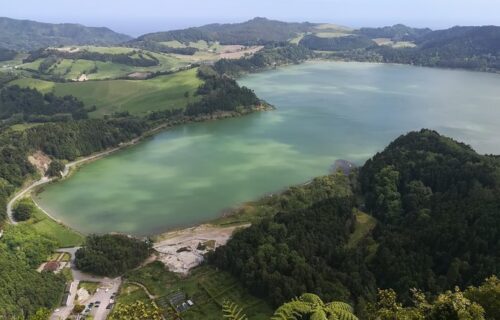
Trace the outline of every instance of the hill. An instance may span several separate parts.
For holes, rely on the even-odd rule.
[[[5,61],[14,59],[17,54],[15,51],[3,48],[0,47],[0,61]]]
[[[87,27],[82,25],[69,23],[59,24],[44,23],[27,20],[18,20],[4,17],[0,17],[0,47],[18,51],[29,51],[50,46],[71,45],[83,45],[87,44],[100,45],[109,45],[121,43],[130,40],[130,36],[118,33],[104,27]]]
[[[494,26],[481,26],[455,27],[443,30],[431,31],[427,29],[414,29],[399,25],[396,26],[372,29],[361,29],[356,32],[372,37],[385,37],[375,39],[379,45],[360,50],[352,50],[334,54],[333,57],[349,60],[368,61],[409,64],[433,67],[458,68],[482,71],[489,71],[498,72],[500,68],[500,27]]]
[[[202,40],[209,42],[220,42],[220,44],[260,45],[275,42],[281,42],[290,40],[300,33],[306,32],[312,29],[317,24],[307,23],[292,23],[284,22],[258,17],[242,23],[226,24],[211,24],[199,27],[163,32],[151,33],[138,37],[137,41],[150,41],[161,42],[176,41],[183,43],[195,42]]]
[[[394,41],[414,41],[432,32],[432,30],[428,28],[414,28],[401,24],[396,24],[396,25],[377,28],[361,28],[355,32],[358,34],[363,35],[372,39],[377,38],[386,38],[390,39]]]
[[[377,288],[393,288],[406,303],[411,301],[410,288],[419,288],[427,295],[435,295],[458,286],[478,285],[488,276],[499,274],[500,252],[499,232],[497,227],[500,223],[500,180],[499,176],[500,162],[498,157],[479,155],[468,146],[429,130],[423,130],[401,136],[367,162],[359,171],[359,180],[354,174],[348,178],[336,174],[331,182],[351,191],[331,194],[322,184],[315,185],[314,193],[325,195],[319,199],[312,199],[308,194],[300,193],[300,198],[309,202],[307,206],[292,205],[280,198],[276,200],[281,206],[278,213],[235,234],[226,246],[219,247],[209,261],[216,266],[230,272],[255,294],[277,305],[304,292],[313,292],[326,299],[351,301],[360,315],[365,314],[366,301],[374,301]],[[371,216],[371,230],[363,225],[356,207],[364,207]]]

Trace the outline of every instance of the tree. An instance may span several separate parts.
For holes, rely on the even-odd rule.
[[[46,308],[41,308],[33,315],[29,317],[29,320],[48,320],[51,314],[50,310]]]
[[[77,268],[83,271],[105,276],[117,276],[140,265],[149,255],[151,250],[151,243],[123,235],[89,235],[86,240],[85,245],[76,252],[76,257],[75,264]]]
[[[161,310],[153,304],[146,304],[142,301],[138,301],[130,305],[118,304],[113,312],[109,317],[109,320],[161,320],[163,319]]]
[[[465,292],[465,295],[468,299],[477,303],[483,307],[485,311],[485,318],[488,320],[496,320],[500,319],[500,280],[497,276],[493,276],[488,278],[481,286],[477,287],[470,286]]]
[[[381,214],[383,218],[390,221],[398,218],[401,213],[401,196],[398,191],[399,173],[393,166],[387,166],[380,171],[375,177],[376,185],[375,189],[376,199],[376,210]]]
[[[312,319],[345,320],[357,320],[358,318],[353,314],[353,310],[351,306],[343,302],[335,302],[325,303],[315,294],[306,293],[301,295],[299,298],[284,304],[276,310],[272,318],[273,320]]]
[[[83,310],[84,312],[85,307],[84,305],[76,304],[73,308],[72,312],[74,313],[72,314],[78,314],[82,312]]]
[[[61,161],[57,160],[53,160],[50,164],[46,173],[47,176],[52,177],[60,177],[62,176],[62,172],[64,172],[65,168],[65,166]]]
[[[447,291],[441,294],[432,302],[428,302],[424,294],[416,289],[412,290],[413,296],[413,306],[407,307],[403,307],[397,300],[397,295],[392,289],[384,290],[379,290],[377,302],[369,308],[371,309],[369,320],[484,320],[484,310],[482,306],[477,303],[472,301],[465,297],[463,292],[456,287],[454,291]]]
[[[22,201],[18,203],[15,207],[13,211],[13,215],[16,221],[25,221],[31,218],[32,214],[33,213],[35,209],[32,203],[28,200],[22,200]]]

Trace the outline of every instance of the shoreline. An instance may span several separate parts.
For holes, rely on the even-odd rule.
[[[64,171],[61,172],[61,177],[49,177],[43,176],[39,179],[34,181],[23,187],[16,193],[12,197],[8,202],[6,207],[7,219],[10,225],[17,225],[18,223],[13,216],[13,209],[16,202],[28,195],[38,208],[52,220],[78,233],[82,233],[66,224],[62,221],[56,218],[38,204],[30,193],[49,183],[59,182],[70,177],[74,173],[76,169],[83,165],[107,156],[113,153],[135,145],[140,142],[161,132],[175,127],[192,123],[196,123],[226,119],[231,118],[235,118],[259,112],[271,111],[276,109],[267,103],[262,104],[248,109],[243,112],[231,111],[220,111],[209,114],[204,114],[196,116],[184,116],[180,119],[167,121],[145,132],[141,135],[129,141],[120,143],[118,146],[102,151],[90,155],[65,164]],[[166,232],[162,232],[151,236],[161,235]]]

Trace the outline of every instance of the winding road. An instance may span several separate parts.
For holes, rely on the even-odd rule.
[[[6,210],[9,220],[11,224],[16,225],[17,223],[13,216],[13,208],[15,203],[30,191],[39,186],[50,182],[54,180],[54,178],[50,178],[45,176],[40,179],[32,183],[21,190],[8,202]],[[138,140],[138,138],[126,143],[124,143],[117,147],[101,152],[95,154],[66,164],[64,169],[61,173],[62,178],[66,177],[70,171],[71,168],[77,166],[82,163],[89,161],[105,156],[118,150],[124,147],[135,144]]]

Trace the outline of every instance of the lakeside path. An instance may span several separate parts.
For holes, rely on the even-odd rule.
[[[231,112],[224,112],[220,111],[209,115],[202,115],[193,118],[189,118],[188,121],[181,121],[177,123],[164,123],[146,132],[140,136],[130,141],[119,144],[117,147],[93,154],[89,156],[69,163],[65,165],[65,169],[61,173],[63,179],[70,173],[70,169],[83,163],[97,159],[110,154],[123,148],[134,145],[141,140],[150,136],[164,129],[183,124],[195,122],[216,120],[235,117],[235,113]],[[14,196],[7,204],[7,213],[8,219],[11,224],[16,225],[17,223],[13,217],[13,207],[16,201],[21,198],[34,188],[50,182],[54,180],[54,178],[49,178],[45,176],[23,188],[18,192]],[[265,104],[253,107],[253,108],[245,113],[238,113],[237,117],[256,112],[268,111],[276,109],[273,106]],[[51,218],[55,220],[50,214],[38,206],[44,212]]]
[[[61,173],[61,178],[65,178],[70,173],[70,169],[86,162],[94,160],[103,157],[128,146],[136,144],[142,137],[142,136],[125,143],[121,144],[117,147],[100,152],[78,160],[66,164],[64,169]],[[54,177],[50,178],[45,176],[40,179],[30,184],[22,189],[8,202],[6,210],[8,218],[11,224],[16,225],[19,223],[15,220],[13,216],[13,208],[15,203],[24,196],[35,188],[41,185],[54,181]],[[161,128],[156,128],[151,131],[159,130]],[[46,214],[51,218],[53,219],[52,215]]]

